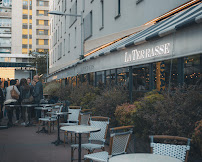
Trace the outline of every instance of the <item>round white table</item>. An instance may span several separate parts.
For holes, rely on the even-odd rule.
[[[119,155],[113,157],[109,159],[109,162],[135,162],[133,161],[142,162],[182,162],[182,161],[176,158],[175,158],[168,156],[158,155],[146,153],[135,153],[131,154],[127,154]]]
[[[90,133],[97,132],[101,130],[100,128],[89,126],[81,125],[77,125],[75,126],[65,126],[60,128],[61,130],[70,132],[74,133],[78,133],[79,135],[79,141],[78,156],[78,161],[81,162],[81,134]]]

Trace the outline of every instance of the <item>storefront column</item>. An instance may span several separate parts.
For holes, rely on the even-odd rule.
[[[90,73],[88,73],[87,76],[87,81],[90,86]]]
[[[97,72],[94,73],[95,77],[94,82],[94,86],[97,87]]]
[[[115,85],[117,85],[117,69],[115,69]]]
[[[184,57],[180,58],[178,58],[177,60],[178,66],[177,64],[178,68],[177,66],[178,75],[177,80],[178,80],[178,84],[183,85],[184,81]]]
[[[150,63],[149,66],[149,89],[150,91],[154,89],[154,78],[153,67],[153,63]]]
[[[104,84],[106,87],[106,69],[104,72]]]
[[[129,69],[129,97],[131,104],[133,102],[132,100],[132,96],[133,82],[132,70],[132,66],[130,66]]]

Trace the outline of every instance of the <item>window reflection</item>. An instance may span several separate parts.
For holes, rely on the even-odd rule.
[[[133,67],[133,90],[141,91],[148,90],[149,90],[149,65],[144,65],[138,68],[136,67]]]
[[[169,88],[170,85],[171,90],[178,86],[178,74],[177,63],[177,59],[173,59],[171,63],[171,60],[162,61],[154,63],[153,62],[154,68],[154,75],[155,89],[160,90],[158,91],[164,90]]]
[[[186,84],[192,85],[197,83],[197,82],[201,77],[201,72],[202,62],[201,55],[195,55],[197,56],[193,56],[185,57],[184,60],[184,80]]]
[[[129,86],[129,68],[121,68],[117,69],[117,81],[118,85],[125,86],[128,90]]]

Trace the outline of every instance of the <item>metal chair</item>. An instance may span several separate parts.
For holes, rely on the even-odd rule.
[[[173,157],[181,160],[187,162],[189,150],[190,150],[190,143],[191,139],[183,137],[174,136],[162,135],[156,135],[152,136],[149,136],[151,140],[150,146],[151,148],[151,152],[154,154],[163,155]],[[154,139],[163,139],[164,141],[167,140],[178,140],[185,141],[188,143],[185,145],[179,145],[164,143],[156,143],[155,144]]]
[[[57,115],[50,115],[48,116],[44,116],[43,118],[39,118],[38,132],[39,132],[40,126],[45,126],[44,125],[44,123],[47,122],[48,124],[48,131],[50,134],[51,130],[51,123],[52,121],[53,129],[54,131],[54,122],[57,121]],[[63,106],[64,105],[56,105],[55,107],[51,109],[51,112],[57,111],[62,112]],[[43,124],[41,125],[40,122],[43,122]]]
[[[78,125],[79,121],[79,115],[81,110],[81,106],[68,106],[68,112],[72,113],[68,115],[67,123],[60,123],[60,126],[71,126]],[[68,131],[64,132],[64,147],[65,145],[65,139],[68,138],[68,132],[66,132]],[[71,143],[72,141],[72,132],[71,134]]]
[[[95,117],[90,117],[90,122],[89,122],[91,126],[97,127],[101,128],[101,131],[94,133],[90,133],[89,142],[89,143],[83,144],[82,143],[81,148],[85,149],[89,152],[87,153],[93,153],[95,149],[100,149],[104,150],[104,145],[106,138],[109,122],[110,119],[107,117],[93,116]],[[78,144],[73,144],[75,145],[71,145],[71,161],[76,160],[72,157],[74,157],[74,152],[77,148],[78,150]]]
[[[129,143],[133,128],[133,126],[123,126],[121,127],[111,128],[110,131],[110,146],[109,153],[106,151],[99,152],[91,154],[85,155],[84,154],[84,159],[88,159],[96,161],[107,162],[108,162],[110,157],[122,154],[125,154]]]
[[[93,113],[89,112],[89,110],[88,109],[84,109],[83,111],[82,109],[79,115],[79,124],[77,125],[89,125],[89,123],[90,115]],[[75,142],[76,144],[76,139],[77,137],[75,133],[75,135]],[[64,138],[64,147],[65,145],[65,136]],[[67,136],[67,133],[64,134]]]

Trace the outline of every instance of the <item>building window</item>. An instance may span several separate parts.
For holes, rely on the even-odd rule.
[[[68,41],[68,52],[70,52],[70,34],[69,32]]]
[[[65,16],[65,28],[64,32],[66,33],[66,32],[67,24],[66,26],[67,20],[67,16]]]
[[[61,39],[63,34],[62,29],[63,29],[62,26],[62,21],[61,24]]]
[[[101,19],[100,17],[101,22],[100,29],[101,31],[104,27],[104,1],[102,0],[100,0],[100,5],[101,5],[100,9],[100,13]]]
[[[63,56],[65,56],[66,48],[65,42],[66,43],[64,38],[63,48],[64,48]]]
[[[115,19],[119,17],[120,17],[121,13],[121,0],[115,0]]]
[[[75,34],[74,38],[75,36],[74,41],[74,48],[76,48],[77,42],[77,28],[75,26]]]
[[[44,45],[48,45],[48,39],[45,39],[44,41]]]
[[[74,4],[72,6],[70,10],[70,14],[75,14],[76,16],[77,12],[77,0],[76,0]],[[71,16],[69,17],[70,21],[70,28],[72,26],[77,19],[77,17],[75,16]]]
[[[92,10],[89,14],[88,13],[84,19],[84,40],[86,40],[92,36]]]

